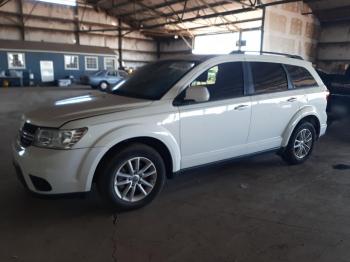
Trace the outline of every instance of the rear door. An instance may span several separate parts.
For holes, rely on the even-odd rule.
[[[282,136],[286,128],[294,115],[300,109],[300,101],[305,97],[300,91],[292,89],[291,83],[285,69],[284,65],[278,63],[262,62],[256,62],[252,61],[248,64],[251,69],[253,87],[252,106],[252,116],[250,132],[248,140],[249,149],[253,152],[262,151],[274,148],[277,148],[281,146]]]

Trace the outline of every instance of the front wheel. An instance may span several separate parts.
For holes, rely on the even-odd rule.
[[[309,122],[303,122],[296,127],[291,136],[289,142],[287,146],[282,154],[282,158],[288,163],[293,165],[300,164],[307,160],[310,156],[312,152],[316,138],[316,133],[314,125]]]
[[[102,82],[101,82],[99,86],[101,91],[106,91],[108,87],[108,83],[104,81]]]
[[[147,145],[141,144],[133,144],[123,149],[115,155],[109,158],[106,165],[101,174],[98,181],[99,191],[119,209],[127,210],[139,208],[151,202],[158,194],[161,190],[164,184],[166,176],[166,171],[163,159],[157,151]]]

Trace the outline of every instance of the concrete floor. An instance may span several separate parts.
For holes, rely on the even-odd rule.
[[[194,172],[169,181],[160,196],[149,207],[126,213],[116,213],[105,205],[96,192],[89,194],[86,199],[65,199],[49,200],[33,198],[24,191],[16,178],[11,163],[10,141],[15,137],[22,111],[38,107],[42,102],[63,97],[91,92],[88,88],[14,88],[0,90],[0,156],[0,261],[46,261],[119,261],[228,261],[232,262],[253,261],[307,261],[350,261],[350,170],[337,170],[333,166],[339,164],[350,164],[350,123],[342,122],[335,123],[329,128],[328,133],[317,145],[311,159],[303,165],[290,167],[273,154],[242,161],[221,167]]]

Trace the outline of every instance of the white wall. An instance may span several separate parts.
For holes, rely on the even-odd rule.
[[[312,12],[307,5],[301,2],[296,2],[287,4],[272,6],[266,9],[264,44],[264,51],[280,52],[300,55],[306,59],[312,61],[316,60],[318,38],[320,29],[320,24],[317,18],[312,15],[302,14]]]

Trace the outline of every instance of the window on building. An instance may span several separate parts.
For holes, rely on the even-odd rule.
[[[206,71],[202,74],[195,80],[191,83],[191,86],[206,86],[209,92],[210,96],[210,101],[214,101],[239,97],[244,95],[244,85],[242,63],[240,62],[231,62],[227,63],[223,63],[213,67]]]
[[[309,71],[302,67],[289,65],[286,65],[286,67],[291,79],[292,79],[294,87],[296,88],[311,87],[317,86],[317,83],[313,77],[309,72]]]
[[[65,70],[79,70],[79,57],[75,55],[65,55],[64,58],[65,66]]]
[[[98,57],[86,56],[85,59],[85,69],[88,70],[98,70]]]
[[[286,74],[281,64],[276,63],[256,62],[252,62],[250,63],[252,71],[255,90],[255,93],[260,94],[267,93],[284,91],[288,89],[288,83]]]
[[[113,57],[105,57],[104,60],[104,69],[107,70],[115,70],[116,68],[116,59]]]
[[[23,53],[17,53],[11,52],[9,53],[8,54],[8,65],[9,69],[24,69],[25,67],[25,54]]]

